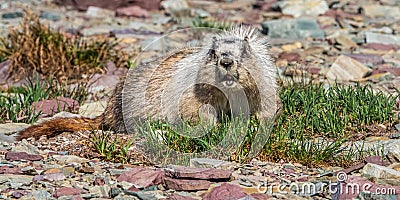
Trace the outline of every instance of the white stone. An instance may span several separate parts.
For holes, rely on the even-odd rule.
[[[346,81],[360,79],[372,71],[373,70],[369,68],[364,65],[358,61],[351,58],[347,56],[342,55],[337,58],[328,71],[326,75],[327,78],[333,80]]]
[[[361,171],[362,175],[367,178],[372,177],[380,179],[400,179],[400,172],[393,169],[378,165],[370,163],[367,163],[363,168]]]
[[[327,11],[329,10],[328,4],[323,0],[293,0],[289,1],[281,1],[280,6],[281,9],[283,14],[292,15],[293,17],[308,16],[317,16],[323,14]]]

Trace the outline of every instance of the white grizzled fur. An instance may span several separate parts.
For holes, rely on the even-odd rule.
[[[134,126],[134,120],[144,120],[150,118],[166,118],[173,123],[179,121],[181,116],[186,117],[198,117],[200,107],[205,104],[211,105],[217,113],[221,112],[228,114],[238,115],[248,111],[250,115],[255,115],[262,119],[270,119],[276,114],[278,97],[277,98],[276,68],[271,59],[268,49],[268,41],[255,28],[240,26],[218,34],[204,46],[199,49],[194,47],[173,53],[170,57],[158,59],[129,72],[122,90],[122,99],[115,102],[120,109],[115,109],[119,114],[123,114],[126,127],[130,132]],[[223,57],[235,61],[231,68],[224,68],[220,62]],[[234,85],[229,87],[223,84],[229,84],[225,80],[228,75],[236,81]],[[231,105],[227,106],[229,98]],[[195,87],[195,83],[202,83]]]

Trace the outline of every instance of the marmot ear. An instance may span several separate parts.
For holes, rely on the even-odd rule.
[[[208,58],[209,60],[216,59],[216,55],[215,51],[216,47],[216,37],[213,37],[212,39],[212,43],[211,47],[208,52],[207,55],[208,53]]]
[[[251,50],[249,42],[249,40],[248,36],[245,36],[243,44],[243,52],[241,53],[246,54],[250,54]]]

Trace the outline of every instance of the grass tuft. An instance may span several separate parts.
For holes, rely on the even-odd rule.
[[[93,130],[91,134],[92,138],[88,140],[92,143],[93,147],[93,148],[100,156],[100,158],[106,161],[125,163],[129,162],[130,158],[129,149],[132,145],[133,144],[132,140],[125,140],[117,137],[109,131],[100,130],[98,131]]]
[[[127,66],[128,55],[121,50],[116,49],[118,42],[114,39],[89,39],[80,37],[77,35],[70,35],[57,31],[52,30],[51,28],[42,24],[39,20],[39,16],[34,14],[27,10],[24,13],[24,18],[19,27],[10,30],[8,37],[0,39],[0,57],[2,60],[9,59],[11,64],[7,75],[17,81],[23,79],[31,74],[39,73],[45,78],[53,77],[62,83],[67,80],[71,82],[77,82],[78,80],[88,78],[91,74],[104,72],[103,65],[108,61],[114,62],[118,67]]]

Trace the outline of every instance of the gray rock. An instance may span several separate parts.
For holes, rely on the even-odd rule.
[[[115,17],[115,11],[107,9],[97,7],[93,6],[89,6],[86,12],[86,15],[91,17],[102,18],[111,17]]]
[[[234,166],[235,166],[235,163],[219,160],[215,159],[205,158],[194,158],[190,159],[190,166],[192,167],[205,168],[209,168],[226,169],[224,170],[229,169]]]
[[[2,183],[2,184],[7,182],[12,183],[18,183],[27,184],[31,183],[32,179],[32,176],[24,175],[14,175],[4,174],[6,175],[1,174],[0,177],[0,183]]]
[[[400,172],[390,168],[374,164],[370,163],[367,163],[363,168],[361,171],[361,172],[363,176],[368,178],[372,177],[380,179],[400,179]]]
[[[387,17],[400,18],[399,14],[400,12],[400,8],[397,6],[389,6],[381,5],[372,4],[368,5],[363,5],[362,7],[366,16],[374,18],[377,17]]]
[[[358,61],[351,58],[347,56],[342,55],[337,58],[328,71],[326,75],[327,78],[333,80],[346,81],[360,79],[372,71],[372,70],[364,65]]]
[[[16,12],[11,12],[2,14],[2,18],[5,19],[10,19],[19,18],[23,17],[23,13],[19,11],[14,11]]]
[[[373,43],[390,44],[399,45],[400,43],[400,36],[393,35],[387,34],[383,34],[370,32],[366,32],[365,34],[366,38],[366,42],[369,43]]]
[[[74,163],[78,163],[80,164],[88,162],[89,160],[85,158],[77,157],[79,156],[69,155],[53,155],[53,158],[59,162],[60,163],[70,164]]]
[[[51,194],[48,192],[44,190],[37,190],[33,191],[25,197],[27,198],[25,199],[49,199],[51,198]]]
[[[25,152],[29,154],[40,154],[39,149],[35,146],[31,144],[25,140],[22,140],[22,142],[18,144],[13,148],[12,148],[11,152]]]
[[[43,18],[49,20],[57,21],[61,19],[61,17],[59,13],[44,11],[40,14],[40,18]]]
[[[186,0],[163,0],[160,5],[169,13],[177,17],[189,16],[190,15],[190,11],[188,3]]]
[[[109,185],[104,185],[102,186],[91,186],[89,190],[89,193],[98,197],[109,197],[109,194],[111,189]]]
[[[0,124],[0,141],[6,142],[8,143],[12,143],[16,141],[15,137],[17,132],[18,132],[30,126],[29,124],[21,123],[7,123],[5,124]]]
[[[195,12],[195,15],[201,18],[205,18],[211,16],[209,15],[211,14],[206,11],[202,9],[197,9],[193,12]]]
[[[92,102],[83,104],[79,109],[79,115],[86,117],[93,118],[98,116],[102,114],[104,111],[107,105],[107,101],[95,101],[97,102]]]
[[[282,1],[278,4],[281,9],[283,14],[291,15],[295,17],[306,16],[317,16],[323,14],[327,11],[329,10],[328,4],[323,0],[293,0],[289,1]]]
[[[323,30],[320,29],[316,19],[301,18],[297,19],[281,19],[268,21],[262,23],[263,33],[267,33],[269,37],[274,38],[300,39],[309,37],[318,38],[324,38],[325,34]]]

